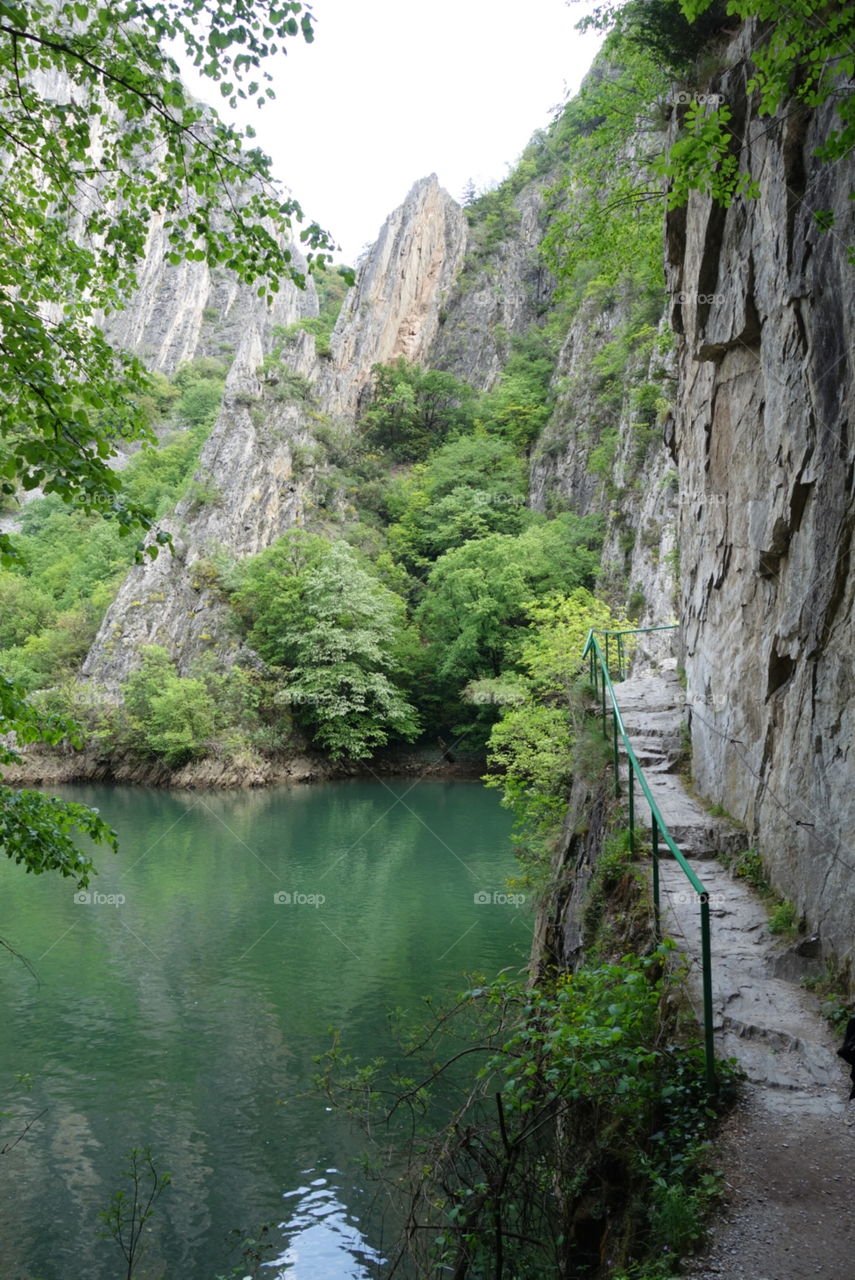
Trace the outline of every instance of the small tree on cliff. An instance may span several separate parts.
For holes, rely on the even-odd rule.
[[[333,759],[363,759],[394,736],[412,741],[419,729],[417,714],[392,681],[397,668],[395,649],[403,624],[403,602],[358,565],[354,552],[342,541],[333,545],[322,563],[308,574],[303,588],[301,610],[281,634],[281,654],[291,671],[282,699],[293,707],[295,719]]]

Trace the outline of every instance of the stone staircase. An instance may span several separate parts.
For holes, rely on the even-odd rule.
[[[665,823],[710,895],[712,979],[716,1050],[719,1058],[736,1058],[748,1083],[721,1134],[716,1163],[724,1174],[724,1206],[710,1229],[705,1254],[683,1261],[680,1273],[695,1280],[844,1280],[855,1272],[855,1224],[850,1213],[855,1186],[855,1103],[847,1109],[848,1071],[835,1052],[840,1041],[820,1016],[816,999],[799,984],[802,976],[821,967],[815,938],[787,945],[769,933],[765,905],[743,880],[733,877],[718,857],[746,848],[746,834],[710,812],[688,791],[678,769],[684,750],[684,696],[672,661],[614,686],[627,733]],[[700,906],[689,881],[667,849],[659,864],[663,930],[675,940],[686,961],[686,992],[700,1018],[702,1007]],[[642,834],[650,814],[646,799],[637,785],[634,796],[637,833]]]
[[[817,1011],[816,1001],[798,982],[811,968],[809,943],[787,947],[769,933],[765,906],[745,882],[733,877],[717,858],[745,849],[746,834],[724,819],[711,814],[689,790],[677,770],[684,754],[684,695],[672,660],[666,660],[657,672],[636,676],[614,685],[629,740],[670,833],[710,893],[713,998],[718,1055],[737,1058],[751,1083],[763,1091],[768,1106],[840,1111],[845,1071],[836,1055],[836,1041]],[[698,1012],[702,1008],[700,912],[696,895],[679,865],[666,849],[659,866],[663,927],[674,939],[688,960],[688,994]],[[642,832],[649,819],[649,805],[637,782],[634,795],[637,830]],[[628,772],[624,762],[624,791]]]
[[[674,660],[664,662],[662,670],[656,674],[633,677],[615,686],[625,727],[639,763],[644,771],[649,787],[674,839],[686,857],[704,859],[739,851],[744,845],[744,835],[722,819],[714,816],[688,792],[677,770],[684,754],[684,694],[676,674]],[[640,787],[635,785],[636,814],[646,815],[649,808]]]

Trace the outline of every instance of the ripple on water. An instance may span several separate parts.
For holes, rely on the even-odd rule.
[[[292,1280],[368,1280],[377,1274],[376,1268],[385,1261],[384,1256],[370,1246],[357,1225],[358,1219],[349,1212],[338,1196],[339,1188],[325,1176],[313,1178],[306,1184],[284,1194],[283,1199],[293,1201],[290,1216],[279,1225],[288,1243],[284,1252],[269,1265],[275,1269],[275,1277],[287,1277]],[[326,1174],[340,1176],[337,1169],[327,1169]],[[306,1175],[319,1171],[305,1170]]]

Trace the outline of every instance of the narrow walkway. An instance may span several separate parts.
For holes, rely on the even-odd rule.
[[[745,1097],[725,1126],[721,1147],[727,1192],[723,1216],[712,1226],[709,1253],[688,1263],[683,1272],[700,1280],[800,1280],[850,1280],[855,1274],[855,1172],[855,1101],[847,1108],[848,1070],[835,1053],[840,1041],[819,1014],[817,1000],[799,984],[817,965],[810,940],[787,946],[768,932],[765,907],[745,883],[731,876],[716,855],[743,850],[746,836],[721,819],[711,816],[687,791],[674,770],[682,749],[683,692],[668,663],[660,673],[632,678],[615,686],[627,732],[668,828],[710,893],[714,1011],[718,1055],[738,1060],[747,1078]],[[664,929],[675,939],[689,962],[688,991],[698,1011],[701,1007],[699,906],[684,873],[673,859],[662,860],[660,880]],[[637,788],[635,800],[638,823],[648,816],[646,800]]]

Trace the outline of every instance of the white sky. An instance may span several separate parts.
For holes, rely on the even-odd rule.
[[[247,108],[239,119],[256,127],[258,144],[274,159],[276,173],[300,202],[307,218],[319,221],[341,244],[341,260],[353,263],[366,244],[373,242],[386,216],[400,204],[415,181],[433,172],[457,200],[470,176],[479,188],[503,179],[536,128],[547,126],[554,108],[578,88],[600,42],[596,34],[581,35],[573,28],[590,4],[550,0],[312,0],[317,35],[311,45],[296,37],[275,71],[276,100],[263,109]],[[229,116],[213,84],[188,77],[191,90]]]

